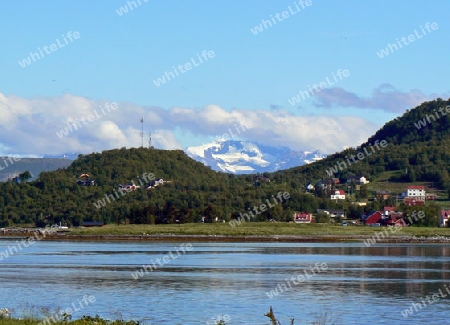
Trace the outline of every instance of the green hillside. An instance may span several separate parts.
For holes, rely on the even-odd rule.
[[[297,211],[315,212],[319,209],[344,209],[350,218],[359,218],[363,212],[381,208],[385,205],[397,204],[393,198],[383,201],[372,201],[375,190],[391,190],[393,194],[400,194],[410,184],[425,184],[427,188],[438,194],[442,201],[427,203],[426,209],[431,209],[429,215],[434,219],[422,220],[424,225],[437,225],[438,208],[446,206],[450,187],[449,176],[450,140],[448,136],[450,121],[445,114],[418,127],[418,121],[447,106],[450,102],[439,99],[422,105],[407,112],[401,117],[389,122],[364,144],[357,148],[350,148],[315,163],[270,174],[264,173],[271,180],[255,182],[255,175],[234,175],[217,172],[190,158],[182,150],[173,151],[142,148],[119,149],[81,156],[66,168],[48,172],[42,172],[36,181],[17,183],[9,181],[0,185],[0,227],[16,224],[43,225],[60,221],[75,226],[81,225],[83,221],[101,221],[107,223],[176,223],[230,220],[269,201],[274,204],[261,213],[255,213],[254,221],[266,221],[272,219],[280,221],[292,220],[292,212]],[[371,182],[359,190],[352,184],[346,184],[347,176],[366,176]],[[330,194],[335,188],[349,190],[352,194],[345,200],[330,200]],[[82,186],[76,183],[85,172],[95,181],[96,186]],[[131,192],[120,192],[118,185],[128,185],[132,180],[142,187]],[[159,179],[170,181],[148,190],[147,186]],[[330,178],[339,179],[340,183],[322,187],[319,183],[330,184]],[[310,183],[315,185],[315,190],[307,194],[304,187]],[[351,201],[362,201],[368,204],[364,207],[356,207]],[[279,192],[288,194],[289,198],[276,201]],[[153,175],[154,179],[147,178]]]
[[[418,107],[408,111],[401,117],[390,121],[363,144],[359,147],[348,149],[330,156],[323,160],[316,163],[281,172],[289,179],[298,180],[304,179],[308,182],[315,182],[331,176],[327,173],[331,167],[337,168],[336,163],[341,162],[341,167],[332,176],[344,180],[353,175],[362,175],[370,179],[376,180],[380,175],[387,176],[386,172],[391,172],[390,176],[382,181],[399,182],[433,182],[437,188],[446,191],[450,190],[449,166],[450,158],[450,116],[439,114],[435,121],[430,117],[430,122],[425,119],[426,125],[417,129],[416,124],[432,114],[436,116],[435,110],[450,105],[450,100],[445,101],[439,100],[424,103]],[[365,157],[355,162],[350,160],[351,164],[347,164],[347,159],[352,155],[356,156],[361,152]],[[376,148],[374,143],[384,141],[388,144],[384,147]],[[348,167],[343,167],[342,162],[346,162]],[[364,150],[372,154],[367,155]]]
[[[189,157],[182,151],[174,151],[140,148],[105,151],[101,154],[93,154],[81,156],[65,169],[51,172],[43,172],[37,181],[19,184],[12,182],[0,184],[0,207],[1,211],[0,226],[15,224],[35,224],[42,225],[48,223],[61,222],[76,226],[85,221],[103,221],[107,223],[165,223],[201,221],[203,216],[206,223],[216,218],[227,219],[234,213],[244,212],[246,208],[260,205],[261,198],[270,198],[281,190],[280,184],[263,188],[255,187],[252,176],[242,177],[216,172]],[[281,219],[285,216],[283,206],[287,207],[287,203],[281,203],[268,212],[264,217]],[[147,191],[147,182],[143,180],[145,173],[154,177],[153,181],[160,179],[171,181]],[[76,183],[85,172],[95,181],[96,186],[81,186]],[[132,192],[123,191],[123,196],[118,189],[118,184],[129,185],[131,181],[142,187]],[[105,205],[98,208],[100,199]]]

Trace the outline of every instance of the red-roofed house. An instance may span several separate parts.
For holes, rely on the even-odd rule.
[[[363,221],[365,225],[368,225],[381,224],[381,221],[383,216],[381,212],[379,211],[375,211],[363,216]]]
[[[335,190],[335,193],[330,196],[330,199],[337,199],[335,200],[340,199],[345,200],[346,194],[344,190]]]
[[[425,203],[425,201],[423,200],[419,200],[415,198],[412,198],[406,197],[404,200],[405,205],[413,206],[420,205],[424,205]]]
[[[433,193],[430,193],[426,195],[426,200],[435,200],[437,199],[437,195]]]
[[[406,195],[408,198],[412,198],[418,200],[425,201],[426,196],[426,192],[425,191],[424,186],[408,186]]]
[[[450,209],[444,209],[442,210],[441,211],[441,226],[442,224],[445,228],[448,224],[448,220],[450,215]]]
[[[406,226],[406,222],[404,220],[404,214],[401,212],[391,212],[387,220],[386,226],[400,226],[404,227]]]
[[[312,215],[311,213],[301,212],[295,212],[294,215],[294,222],[297,223],[311,223],[312,219]]]
[[[385,206],[383,209],[383,213],[386,217],[387,216],[391,214],[396,211],[396,207],[394,206]]]

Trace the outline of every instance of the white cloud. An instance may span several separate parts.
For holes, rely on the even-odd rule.
[[[214,138],[228,133],[232,139],[243,139],[269,146],[287,146],[294,150],[320,150],[325,153],[332,153],[348,146],[356,146],[367,140],[377,129],[376,125],[360,117],[348,116],[298,116],[281,109],[273,110],[255,110],[235,109],[228,111],[216,105],[209,105],[201,109],[182,108],[178,107],[167,110],[157,107],[146,107],[126,102],[119,103],[117,108],[108,112],[104,107],[108,100],[94,101],[90,99],[67,94],[59,97],[46,97],[27,99],[14,96],[5,96],[0,93],[0,151],[3,147],[1,154],[40,155],[73,152],[85,153],[123,147],[141,147],[141,125],[140,120],[143,115],[145,128],[144,145],[148,145],[148,132],[152,131],[152,145],[157,148],[172,149],[182,149],[187,134],[197,137]],[[89,115],[94,115],[95,119],[88,123],[79,122],[79,127],[61,138],[56,134],[69,126],[69,122],[73,123],[81,119],[87,120]],[[251,123],[252,127],[248,129],[239,126],[243,123]]]
[[[153,133],[152,134],[152,146],[163,149],[172,150],[178,149],[182,149],[181,145],[178,141],[174,133],[168,130],[158,130]]]

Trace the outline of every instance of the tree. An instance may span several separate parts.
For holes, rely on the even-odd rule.
[[[28,179],[32,178],[32,176],[30,172],[29,171],[25,171],[25,172],[19,174],[19,178],[20,182],[27,182]]]
[[[324,213],[320,213],[318,214],[317,214],[315,218],[317,224],[318,223],[330,223],[330,216],[328,214]]]
[[[368,194],[367,192],[367,188],[366,185],[362,185],[360,188],[360,198],[367,198]]]

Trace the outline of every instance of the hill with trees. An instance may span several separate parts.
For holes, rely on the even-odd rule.
[[[441,99],[433,101],[424,103],[389,122],[366,142],[355,148],[349,148],[312,164],[264,175],[233,175],[214,171],[189,157],[181,150],[161,150],[150,148],[117,149],[80,156],[67,167],[53,171],[40,173],[38,180],[0,183],[0,227],[16,224],[35,224],[39,226],[61,222],[68,225],[79,226],[85,221],[99,221],[107,223],[172,223],[226,221],[233,219],[277,197],[278,193],[289,193],[289,198],[255,216],[252,220],[259,221],[269,220],[290,221],[294,211],[314,212],[318,209],[345,209],[349,217],[359,218],[363,212],[378,208],[384,204],[395,204],[392,199],[385,202],[371,202],[364,208],[352,205],[349,201],[339,202],[328,198],[334,186],[322,186],[333,178],[345,182],[348,177],[363,175],[372,181],[382,176],[389,182],[434,182],[440,190],[450,191],[448,162],[450,157],[450,118],[442,112],[450,103]],[[89,180],[93,180],[92,186],[83,186],[80,177],[88,173]],[[146,188],[159,179],[169,181],[150,189]],[[122,189],[133,182],[140,187],[130,191]],[[309,193],[304,190],[309,183],[314,184],[315,190]],[[363,188],[357,195],[367,196],[367,190]],[[427,207],[434,214],[438,213],[437,207]],[[430,220],[423,220],[423,224],[434,224]]]

